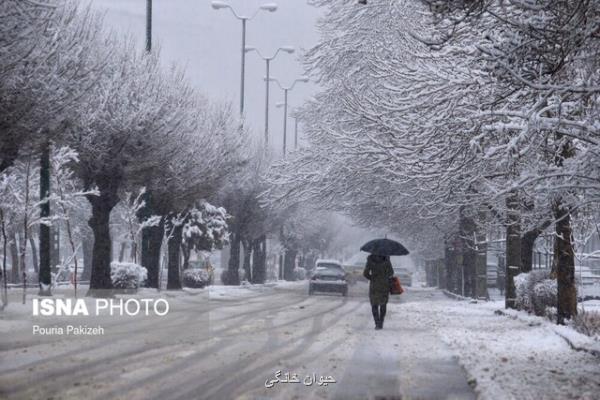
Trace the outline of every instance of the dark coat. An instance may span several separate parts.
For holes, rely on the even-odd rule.
[[[390,279],[394,273],[391,262],[390,262],[388,257],[383,257],[371,255],[367,258],[367,262],[363,274],[364,277],[370,281],[369,290],[369,297],[371,305],[382,304],[386,304],[388,301],[390,289]]]

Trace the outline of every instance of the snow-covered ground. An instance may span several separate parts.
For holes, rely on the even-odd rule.
[[[307,282],[278,282],[259,285],[157,292],[143,289],[134,298],[166,298],[171,309],[166,317],[81,317],[70,322],[103,325],[106,333],[100,337],[32,336],[31,326],[41,320],[31,316],[31,305],[11,304],[0,317],[0,398],[31,399],[276,399],[474,399],[478,393],[481,399],[595,399],[600,391],[600,365],[596,356],[572,350],[553,325],[534,317],[495,314],[502,304],[495,302],[473,304],[450,299],[437,290],[409,288],[403,296],[392,296],[384,329],[375,332],[367,298],[367,284],[352,285],[348,298],[335,295],[307,296]],[[58,317],[45,317],[41,323],[45,325],[64,324]],[[325,385],[328,377],[336,381]]]
[[[599,344],[593,339],[582,335],[567,327],[558,327],[546,319],[515,311],[505,311],[503,301],[484,302],[475,304],[464,301],[455,301],[451,303],[432,303],[426,310],[413,304],[405,306],[404,310],[412,314],[414,322],[429,324],[456,353],[475,385],[481,399],[600,399],[600,359],[592,354],[573,350],[566,339],[587,348],[594,348]]]

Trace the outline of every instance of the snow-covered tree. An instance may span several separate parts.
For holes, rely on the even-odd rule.
[[[512,138],[501,146],[489,147],[486,153],[491,155],[510,152],[525,158],[525,165],[514,172],[507,187],[511,192],[518,188],[545,198],[551,209],[551,220],[555,221],[555,257],[557,264],[559,322],[576,314],[576,289],[574,283],[574,256],[571,221],[579,207],[590,202],[597,203],[598,163],[598,139],[600,135],[598,100],[600,85],[599,61],[600,39],[597,34],[600,6],[597,2],[572,2],[547,0],[535,3],[491,1],[487,2],[448,2],[444,4],[426,1],[437,20],[437,35],[444,47],[453,46],[456,41],[468,37],[478,44],[478,57],[485,73],[491,78],[495,92],[491,99],[493,106],[483,110],[477,116],[485,131],[501,132]],[[485,143],[484,136],[477,137],[478,144]]]
[[[438,244],[454,234],[461,236],[474,221],[479,232],[499,224],[507,230],[508,275],[507,306],[511,306],[514,298],[513,275],[519,272],[536,237],[556,220],[557,242],[566,246],[556,252],[565,255],[558,284],[571,306],[574,292],[571,277],[569,214],[579,205],[594,199],[597,182],[597,162],[593,162],[598,135],[597,114],[597,5],[547,1],[532,9],[526,2],[427,2],[431,9],[409,1],[388,2],[374,1],[360,7],[341,0],[317,0],[310,2],[325,9],[320,25],[322,40],[307,54],[306,67],[324,89],[300,112],[311,146],[271,170],[269,196],[273,202],[302,202],[313,198],[328,208],[343,211],[360,221],[385,225],[408,236],[419,237],[432,233]],[[422,242],[416,249],[426,251],[430,242]]]
[[[171,255],[178,255],[183,238],[181,224],[173,224],[168,220],[184,217],[202,198],[215,203],[218,191],[227,177],[235,173],[239,168],[242,157],[241,152],[247,139],[247,132],[238,132],[238,125],[228,106],[220,104],[211,104],[204,98],[195,95],[194,105],[188,108],[188,125],[178,141],[178,149],[168,161],[165,168],[158,172],[150,171],[152,176],[146,176],[150,182],[147,193],[144,198],[148,206],[139,211],[138,216],[143,217],[152,212],[162,217],[162,223],[153,227],[144,229],[142,236],[142,264],[149,270],[149,278],[147,283],[148,287],[158,287],[158,269],[163,233],[171,239],[167,243]],[[180,267],[179,257],[172,256],[168,265],[171,271],[178,271]],[[165,233],[164,224],[171,226]]]
[[[188,211],[186,219],[183,226],[183,237],[182,248],[184,257],[183,262],[183,269],[187,269],[189,264],[189,259],[192,251],[211,251],[214,249],[221,249],[229,240],[228,226],[227,221],[230,217],[223,207],[217,207],[205,201],[202,201]]]
[[[57,0],[23,1],[17,0],[5,0],[0,5],[0,112],[3,116],[0,126],[0,172],[9,167],[19,156],[25,147],[30,149],[47,141],[60,133],[64,117],[93,83],[96,74],[105,61],[94,57],[91,45],[99,35],[99,18],[89,10],[79,11],[76,2]]]
[[[247,153],[243,168],[237,173],[228,178],[219,195],[221,202],[231,216],[229,221],[230,233],[230,255],[227,269],[224,273],[224,283],[235,285],[240,283],[239,271],[240,267],[240,251],[243,246],[243,253],[244,257],[241,264],[247,280],[256,283],[264,283],[267,277],[266,266],[267,249],[266,244],[267,235],[274,233],[281,224],[280,214],[273,208],[262,204],[261,195],[267,186],[263,176],[270,164],[271,156],[264,148],[263,143],[256,143],[246,146],[250,149]]]

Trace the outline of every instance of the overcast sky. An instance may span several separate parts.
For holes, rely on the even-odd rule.
[[[209,0],[153,0],[153,43],[159,47],[165,64],[177,63],[185,66],[189,78],[194,85],[211,98],[231,102],[234,111],[239,110],[241,32],[241,23],[226,9],[216,11],[211,8]],[[247,45],[259,48],[264,55],[270,55],[281,45],[292,45],[297,49],[296,54],[280,53],[275,61],[271,62],[271,76],[276,77],[287,85],[302,74],[303,70],[298,59],[302,50],[315,45],[319,37],[315,25],[320,11],[306,4],[306,0],[279,0],[277,12],[259,12],[255,18],[247,23]],[[143,50],[145,43],[145,14],[146,0],[93,0],[94,7],[106,10],[106,23],[109,27],[132,34]],[[265,90],[263,78],[265,74],[265,62],[254,53],[248,53],[246,59],[246,94],[245,98],[247,123],[258,136],[264,133],[264,110]],[[274,107],[276,103],[283,101],[283,92],[272,83],[270,107],[270,141],[280,153],[282,139],[283,109]],[[290,111],[316,90],[315,85],[298,83],[289,98]],[[253,0],[228,0],[239,14],[250,14],[267,1]],[[288,121],[288,147],[293,144],[293,119]]]

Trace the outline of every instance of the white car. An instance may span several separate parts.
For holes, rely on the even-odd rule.
[[[340,293],[344,296],[347,296],[348,290],[348,283],[346,277],[346,272],[339,261],[335,260],[317,260],[315,269],[309,282],[309,295],[311,295],[315,292],[336,292]]]

